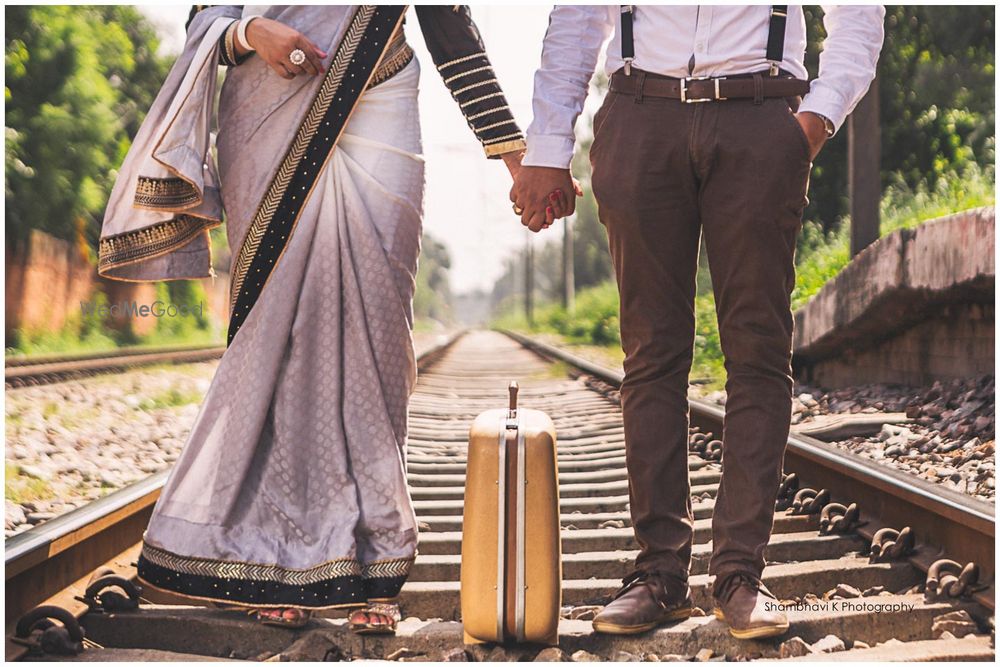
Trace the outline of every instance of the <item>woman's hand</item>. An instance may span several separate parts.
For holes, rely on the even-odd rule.
[[[249,44],[266,63],[280,76],[286,79],[292,79],[299,74],[317,75],[323,71],[322,59],[328,55],[300,32],[278,21],[258,16],[246,26],[246,37]],[[289,54],[296,49],[301,49],[305,55],[305,61],[300,65],[293,64],[289,58]],[[237,43],[236,48],[238,55],[245,55],[248,51]]]

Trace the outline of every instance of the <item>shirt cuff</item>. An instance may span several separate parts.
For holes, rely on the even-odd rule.
[[[557,135],[528,135],[527,142],[527,148],[525,156],[522,162],[522,166],[532,166],[568,169],[572,161],[575,142],[574,138]]]
[[[803,99],[797,113],[810,112],[824,116],[832,122],[836,133],[843,124],[846,118],[846,105],[840,95],[826,88],[817,88],[815,80],[811,90]]]

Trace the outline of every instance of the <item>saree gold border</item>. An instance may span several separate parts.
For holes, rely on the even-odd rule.
[[[355,14],[342,42],[347,45],[345,51],[339,51],[292,144],[270,186],[243,240],[231,273],[230,314],[235,310],[235,304],[253,257],[256,253],[264,234],[306,148],[314,135],[325,112],[342,81],[343,76],[372,17],[376,10],[377,6],[361,6]],[[311,184],[288,235],[293,235],[302,211],[305,207],[342,134],[361,99],[359,95]],[[361,90],[366,90],[386,53],[391,41],[389,40]],[[279,263],[288,245],[287,240],[275,262],[275,266]],[[404,10],[393,29],[397,31],[405,16]],[[260,290],[265,289],[274,271],[273,267]]]
[[[169,220],[137,230],[101,239],[99,243],[98,275],[126,282],[149,282],[148,279],[128,279],[110,275],[110,271],[171,253],[187,245],[203,234],[207,237],[208,231],[221,225],[221,221],[184,214],[180,214]],[[153,248],[149,247],[149,235],[160,236]],[[200,279],[207,275],[178,277],[170,279]]]
[[[367,579],[391,578],[408,575],[416,557],[391,558],[362,563],[356,559],[344,557],[330,560],[308,568],[290,568],[274,564],[183,556],[143,541],[141,555],[151,562],[179,573],[201,576],[210,576],[272,582],[290,585],[301,585],[314,583],[338,576],[357,576]],[[262,570],[275,572],[280,576],[260,576]],[[306,579],[293,579],[300,576]]]
[[[251,609],[260,608],[288,608],[292,606],[303,609],[319,610],[326,609],[351,609],[362,608],[366,606],[367,602],[348,603],[320,606],[312,606],[301,604],[290,605],[289,603],[247,603],[229,599],[223,599],[192,595],[178,592],[170,589],[163,588],[152,583],[137,575],[136,578],[142,585],[171,596],[175,596],[180,598],[205,602],[222,603],[228,606]]]
[[[190,182],[178,177],[158,178],[153,177],[139,176],[137,182],[134,195],[133,207],[147,210],[177,212],[194,206],[201,202],[201,196],[197,190]]]

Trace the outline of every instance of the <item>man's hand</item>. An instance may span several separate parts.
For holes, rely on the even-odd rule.
[[[538,232],[552,222],[553,218],[571,215],[575,209],[575,199],[577,189],[569,169],[529,166],[521,166],[510,194],[510,198],[517,208],[522,209],[521,222],[533,232]]]
[[[814,113],[806,111],[807,112],[796,113],[795,117],[807,139],[810,149],[810,160],[814,160],[827,140],[826,126],[822,118]]]

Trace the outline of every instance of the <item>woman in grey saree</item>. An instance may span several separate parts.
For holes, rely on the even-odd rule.
[[[145,535],[137,570],[146,584],[192,598],[263,609],[312,609],[368,605],[360,626],[387,615],[390,627],[399,616],[394,604],[416,554],[417,524],[407,488],[405,457],[408,399],[415,381],[411,307],[421,230],[423,175],[417,101],[418,66],[401,33],[403,6],[211,6],[193,15],[186,43],[122,165],[104,218],[99,273],[116,279],[146,281],[211,276],[208,230],[225,218],[233,261],[229,343],[182,454],[171,471]],[[421,29],[438,69],[489,157],[503,156],[513,171],[524,146],[466,7],[418,7]],[[260,54],[239,56],[237,19],[252,13],[293,28],[326,53],[318,76],[286,62],[289,77],[279,76]],[[217,67],[229,64],[219,101],[217,138],[210,134]],[[279,621],[297,615],[279,611],[261,617]]]

